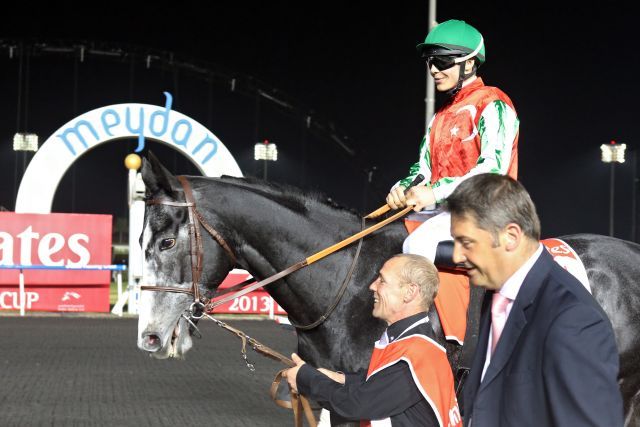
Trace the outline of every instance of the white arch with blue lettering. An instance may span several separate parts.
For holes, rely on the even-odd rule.
[[[102,107],[83,114],[70,121],[59,129],[44,142],[28,166],[20,185],[15,207],[16,213],[50,213],[54,195],[60,181],[70,166],[86,152],[104,143],[118,139],[134,137],[138,139],[138,146],[135,151],[140,152],[144,147],[145,138],[159,141],[180,151],[193,162],[204,176],[219,176],[223,175],[242,176],[242,172],[230,152],[214,134],[198,122],[176,111],[171,110],[172,96],[165,91],[166,102],[164,107],[145,104],[120,104]]]

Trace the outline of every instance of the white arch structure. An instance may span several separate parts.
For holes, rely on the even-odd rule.
[[[73,119],[60,128],[44,142],[30,163],[20,184],[15,206],[15,213],[50,213],[54,196],[60,181],[69,167],[85,153],[102,144],[119,139],[136,137],[138,141],[136,152],[144,150],[145,138],[156,140],[181,152],[190,159],[203,175],[212,177],[221,175],[242,176],[241,170],[230,152],[215,135],[198,122],[176,111],[171,110],[172,97],[168,92],[164,92],[166,99],[164,107],[144,104],[120,104],[101,107],[85,113]],[[142,230],[144,210],[144,186],[139,174],[130,169],[129,178],[130,197],[129,214],[129,247],[128,290],[120,296],[113,312],[121,315],[123,306],[128,298],[129,313],[137,313],[140,296],[139,281],[142,277],[143,254],[137,240]]]
[[[135,151],[140,152],[144,147],[145,138],[156,140],[181,152],[192,161],[204,176],[219,176],[223,175],[242,176],[242,172],[230,152],[216,136],[205,127],[191,118],[171,109],[172,97],[168,92],[163,92],[166,98],[165,107],[136,103],[111,105],[89,111],[71,120],[60,128],[44,142],[31,161],[20,184],[15,206],[15,213],[50,213],[55,191],[68,168],[86,152],[106,142],[124,138],[138,138],[138,146]]]

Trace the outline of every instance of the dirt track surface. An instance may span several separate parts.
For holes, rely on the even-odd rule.
[[[267,393],[275,374],[285,366],[248,350],[249,357],[256,367],[255,373],[248,370],[240,355],[240,339],[209,322],[202,322],[203,337],[187,355],[186,360],[155,360],[136,348],[137,318],[92,318],[72,316],[57,317],[31,316],[0,316],[0,426],[293,426],[292,411],[275,406]],[[295,334],[270,320],[241,320],[223,319],[228,323],[287,356],[296,349]]]

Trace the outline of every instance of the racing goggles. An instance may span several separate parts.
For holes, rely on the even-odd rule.
[[[440,55],[436,56],[429,56],[425,59],[429,70],[434,66],[438,71],[442,71],[446,70],[463,61],[460,61],[461,58],[456,56],[447,55],[445,56]]]

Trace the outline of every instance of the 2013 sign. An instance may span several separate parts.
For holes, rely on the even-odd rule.
[[[215,308],[214,313],[242,314],[287,315],[282,307],[274,301],[272,297],[264,290],[258,289],[227,302]],[[243,270],[233,269],[221,284],[219,288],[221,290],[229,288],[251,277],[249,273]]]

